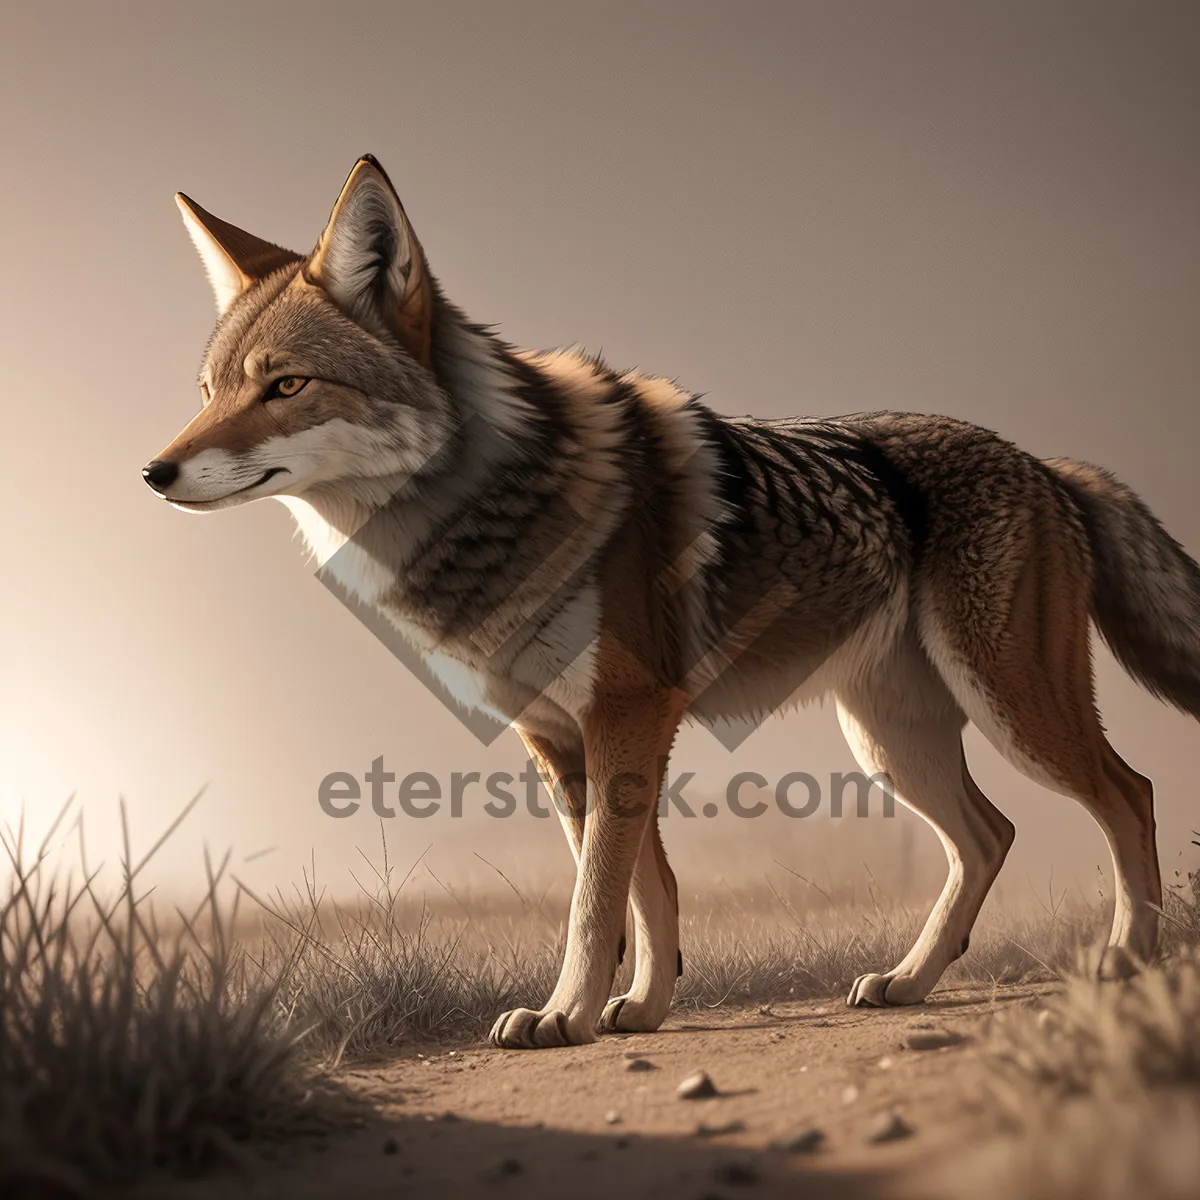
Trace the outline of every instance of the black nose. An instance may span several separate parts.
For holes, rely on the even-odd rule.
[[[179,474],[179,468],[176,463],[155,459],[145,466],[142,473],[147,484],[157,491],[162,492],[176,480]]]

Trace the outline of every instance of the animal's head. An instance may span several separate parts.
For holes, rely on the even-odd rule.
[[[142,470],[147,483],[174,506],[194,511],[213,510],[272,495],[300,496],[351,482],[358,488],[376,483],[383,492],[421,467],[439,447],[448,427],[448,400],[431,371],[431,329],[437,297],[424,255],[393,187],[378,163],[368,155],[355,164],[315,250],[307,258],[259,239],[215,217],[181,194],[176,199],[214,290],[219,316],[199,374],[202,408],[171,443]]]

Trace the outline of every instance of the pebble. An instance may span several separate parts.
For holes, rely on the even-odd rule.
[[[708,1074],[701,1070],[693,1073],[680,1082],[676,1090],[676,1094],[679,1099],[688,1100],[713,1097],[719,1093]]]
[[[940,1049],[957,1044],[963,1040],[962,1035],[944,1029],[934,1028],[913,1030],[906,1035],[905,1043],[909,1050],[919,1051]]]
[[[772,1149],[793,1154],[809,1154],[817,1150],[824,1142],[826,1136],[822,1130],[816,1127],[806,1127],[784,1136],[773,1140],[770,1145]]]
[[[844,1088],[841,1098],[844,1105],[849,1105],[855,1103],[859,1097],[860,1092],[856,1085],[851,1084]]]
[[[902,1117],[894,1113],[881,1114],[866,1130],[865,1139],[869,1144],[881,1144],[899,1140],[912,1136],[915,1131]]]
[[[746,1127],[745,1122],[737,1119],[718,1125],[701,1122],[695,1127],[695,1135],[703,1138],[716,1137],[745,1131]]]
[[[625,1069],[631,1072],[646,1072],[656,1069],[656,1065],[644,1058],[635,1057],[630,1059],[626,1062]]]
[[[615,1110],[607,1110],[604,1118],[607,1125],[614,1125],[620,1123],[622,1119],[620,1113]]]

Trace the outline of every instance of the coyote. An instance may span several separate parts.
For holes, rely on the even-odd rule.
[[[933,825],[949,860],[948,878],[916,943],[897,965],[856,979],[847,1003],[875,1006],[920,1003],[967,945],[974,920],[1013,840],[1014,828],[970,777],[961,732],[972,720],[1019,771],[1083,804],[1104,829],[1119,886],[1103,972],[1124,976],[1155,951],[1161,891],[1151,785],[1108,745],[1094,704],[1089,618],[1126,669],[1156,695],[1200,717],[1200,570],[1134,494],[1103,469],[1063,458],[1041,462],[988,430],[944,417],[878,411],[828,419],[723,417],[668,380],[614,370],[579,351],[519,352],[445,299],[393,186],[370,155],[354,166],[314,251],[305,257],[261,240],[176,197],[215,291],[219,317],[199,373],[203,408],[142,473],[152,489],[178,509],[207,512],[274,495],[290,508],[313,554],[345,591],[391,621],[459,700],[510,720],[551,788],[577,867],[561,976],[545,1004],[499,1015],[490,1038],[504,1048],[589,1043],[600,1030],[654,1031],[667,1014],[681,965],[676,887],[655,819],[666,762],[681,719],[752,722],[788,704],[832,693],[843,731],[865,772],[887,774],[898,798]],[[610,1000],[629,907],[636,955],[629,990]]]

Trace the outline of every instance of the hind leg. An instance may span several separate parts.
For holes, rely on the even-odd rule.
[[[1100,803],[1094,797],[1088,807],[1103,829],[1113,859],[1117,888],[1113,927],[1100,971],[1105,977],[1120,978],[1132,974],[1138,961],[1150,961],[1158,947],[1158,910],[1162,905],[1162,889],[1156,843],[1152,782],[1129,767],[1105,740],[1103,767],[1105,782]]]
[[[966,718],[919,648],[910,642],[902,646],[891,663],[867,687],[838,693],[838,713],[842,729],[859,763],[868,774],[883,772],[889,776],[897,799],[926,819],[941,840],[948,860],[947,880],[917,941],[901,961],[886,972],[865,974],[854,982],[847,1004],[881,1006],[923,1002],[948,966],[966,950],[975,919],[1013,841],[1013,825],[985,797],[967,771],[961,739]]]
[[[1137,960],[1149,960],[1156,948],[1162,890],[1156,845],[1152,784],[1129,767],[1108,743],[1095,707],[1090,651],[1087,577],[1075,546],[1048,521],[1034,528],[1024,565],[1009,601],[1001,638],[979,636],[978,629],[990,614],[983,612],[972,620],[948,619],[949,605],[929,604],[922,615],[922,639],[942,677],[970,718],[1011,763],[1031,778],[1082,803],[1101,826],[1112,857],[1116,880],[1114,920],[1101,971],[1107,975],[1128,975]]]
[[[1054,702],[1050,682],[1034,673],[1023,678],[1028,694],[1040,692],[1040,703],[1007,702],[999,679],[964,673],[956,686],[972,709],[972,719],[1011,763],[1033,780],[1080,802],[1099,824],[1111,853],[1116,883],[1113,923],[1101,970],[1106,977],[1128,977],[1137,961],[1148,961],[1156,951],[1162,890],[1156,845],[1152,783],[1128,766],[1108,742],[1091,703],[1064,706]]]

